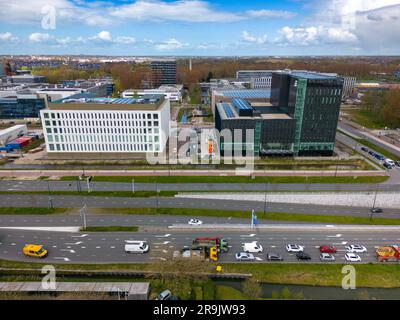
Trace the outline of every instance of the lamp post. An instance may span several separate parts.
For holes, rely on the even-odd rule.
[[[136,180],[132,179],[132,192],[134,195],[135,191],[135,181]]]
[[[264,214],[264,218],[265,218],[267,206],[267,192],[269,183],[266,182],[265,185],[265,189],[264,204],[264,211],[263,209]]]
[[[50,210],[51,208],[53,211],[53,198],[51,196],[50,185],[49,181],[47,181],[48,191],[48,196]]]
[[[84,205],[80,210],[80,214],[82,218],[82,222],[83,230],[86,230],[87,225],[86,220],[86,204],[84,204]]]
[[[375,194],[374,199],[373,206],[370,212],[370,221],[372,221],[373,217],[373,215],[376,203],[377,197],[379,186],[379,184],[376,184]]]

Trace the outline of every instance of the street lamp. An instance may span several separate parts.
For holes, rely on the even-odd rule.
[[[265,217],[267,206],[267,192],[269,183],[266,182],[265,185],[265,190],[264,205],[264,219]]]
[[[370,221],[372,221],[373,217],[373,215],[376,203],[377,197],[379,186],[378,182],[376,185],[376,187],[374,199],[373,206],[370,212]]]
[[[48,180],[47,182],[48,190],[48,194],[49,206],[52,211],[54,207],[53,206],[53,198],[51,197],[50,184]]]
[[[134,195],[135,191],[135,181],[136,180],[132,179],[132,192]]]
[[[85,231],[87,226],[86,217],[86,210],[87,208],[85,203],[84,205],[80,210],[80,214],[82,218],[83,231],[84,229]]]

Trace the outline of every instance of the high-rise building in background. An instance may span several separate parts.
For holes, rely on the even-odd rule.
[[[158,87],[162,85],[172,85],[177,83],[177,75],[176,68],[177,70],[176,60],[155,60],[150,62],[151,73],[152,87],[154,88]]]
[[[242,141],[225,141],[222,136],[220,143],[220,149],[222,154],[226,155],[235,151],[249,154],[254,152],[254,156],[265,155],[328,156],[333,155],[343,87],[343,79],[336,76],[309,72],[279,72],[272,75],[271,102],[250,102],[245,99],[234,99],[230,102],[217,103],[215,120],[216,128],[220,131],[227,129],[231,131],[233,136],[235,130],[242,130]],[[252,141],[246,141],[246,129],[253,129]]]

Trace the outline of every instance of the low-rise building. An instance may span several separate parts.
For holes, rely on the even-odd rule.
[[[172,102],[181,102],[182,100],[182,93],[183,85],[163,85],[156,89],[131,89],[123,91],[121,95],[122,98],[127,98],[142,97],[150,94],[151,95],[162,95],[167,99],[168,99]]]
[[[66,99],[49,104],[47,109],[41,111],[41,116],[46,144],[47,152],[51,154],[58,153],[81,154],[90,153],[136,153],[163,152],[166,147],[170,129],[170,102],[161,95],[149,95],[142,98],[114,98]]]
[[[11,141],[16,139],[21,136],[22,136],[28,132],[27,127],[24,123],[23,125],[16,125],[3,130],[0,130],[0,146],[4,146]]]

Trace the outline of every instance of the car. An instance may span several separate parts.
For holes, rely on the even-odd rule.
[[[395,161],[395,165],[398,167],[400,167],[400,161]]]
[[[266,259],[269,261],[282,261],[284,260],[282,256],[280,254],[276,253],[269,253],[266,255]]]
[[[361,262],[361,258],[360,256],[353,253],[346,253],[345,256],[346,261],[351,262]]]
[[[328,253],[321,253],[320,256],[320,260],[326,262],[333,262],[335,261],[335,257],[332,254]]]
[[[299,245],[295,244],[287,244],[286,246],[286,250],[289,252],[295,252],[295,253],[299,252],[303,252],[304,250],[304,246]]]
[[[384,164],[383,162],[383,166],[387,169],[389,170],[393,168],[390,164],[385,162]]]
[[[326,245],[322,245],[321,247],[320,245],[319,251],[322,253],[335,253],[337,252],[337,248],[334,246]]]
[[[126,239],[125,249],[125,253],[139,253],[143,254],[148,252],[150,248],[146,241],[127,240]]]
[[[23,250],[22,250],[24,255],[31,257],[39,258],[43,258],[47,257],[48,253],[48,252],[42,245],[32,244],[28,244],[24,246]]]
[[[371,151],[369,151],[368,154],[372,156],[375,156],[375,152]]]
[[[258,241],[254,241],[254,242],[247,243],[243,243],[242,248],[243,251],[249,253],[261,253],[263,252],[263,248]]]
[[[157,296],[156,300],[169,300],[172,296],[172,295],[171,291],[167,289],[168,290],[166,290],[162,292]]]
[[[190,219],[188,222],[189,225],[195,225],[199,226],[197,225],[202,225],[203,223],[201,220],[197,219]]]
[[[369,149],[365,147],[361,147],[361,150],[365,152],[369,152]]]
[[[300,261],[301,259],[301,261],[305,260],[306,261],[311,260],[311,256],[301,251],[300,253],[299,251],[296,255],[296,258]]]
[[[243,252],[239,252],[235,254],[235,257],[237,261],[254,261],[255,259],[254,255],[250,253]]]
[[[386,159],[383,155],[377,154],[375,154],[375,158],[381,161],[385,161]]]
[[[383,213],[383,209],[379,208],[372,208],[370,211],[373,213]]]
[[[388,159],[385,160],[385,164],[386,163],[393,167],[394,165],[395,167],[395,162],[391,159],[386,158]]]
[[[363,253],[367,252],[367,248],[365,246],[359,245],[355,244],[357,245],[351,245],[346,247],[347,251],[350,253]]]

